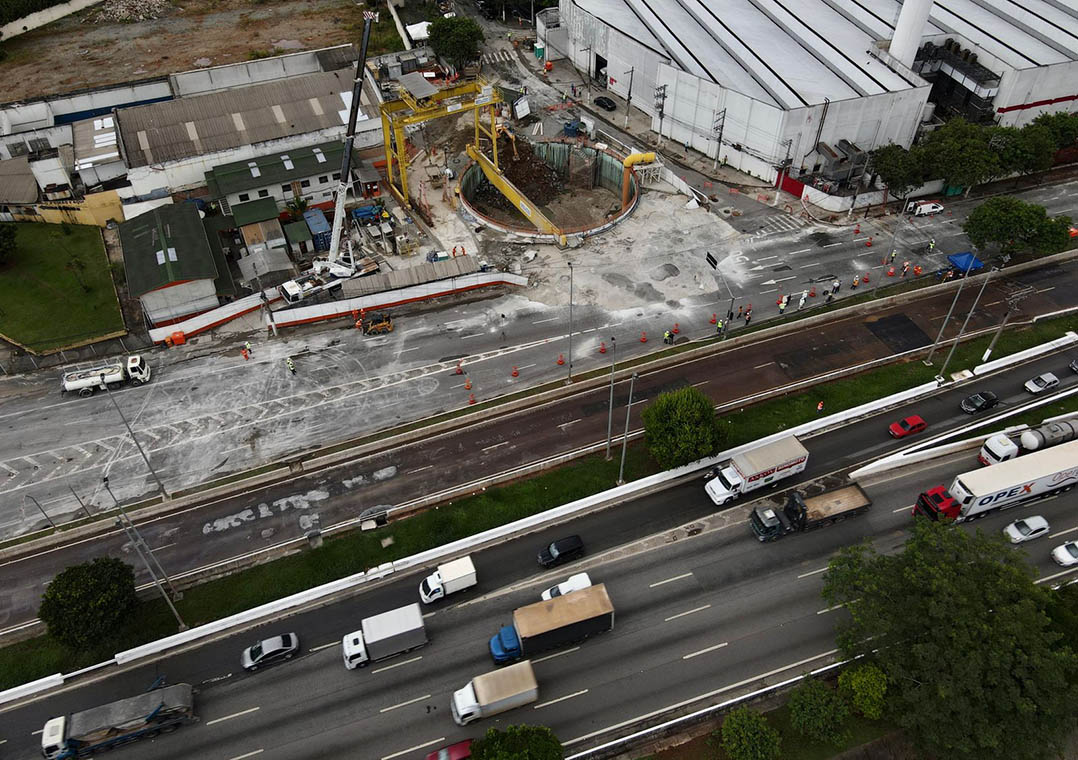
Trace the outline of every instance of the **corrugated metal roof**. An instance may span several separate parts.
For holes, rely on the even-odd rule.
[[[0,160],[0,203],[21,204],[32,204],[38,200],[38,185],[29,165],[29,160],[27,155],[7,160]]]
[[[117,110],[121,138],[130,168],[162,163],[329,128],[342,127],[346,124],[351,96],[352,81],[346,70],[295,77],[208,94]]]
[[[283,225],[283,231],[288,241],[292,243],[297,243],[312,240],[312,235],[305,221],[298,221]]]
[[[192,202],[161,206],[120,224],[119,230],[129,291],[135,298],[169,284],[199,279],[216,279],[218,274],[198,210]]]
[[[350,298],[404,288],[449,278],[466,275],[478,271],[478,260],[472,256],[461,256],[444,261],[423,263],[412,267],[343,281],[342,297]]]
[[[340,169],[343,144],[337,140],[308,147],[297,148],[266,156],[216,166],[205,174],[212,198],[220,198],[246,190],[281,184],[320,175],[331,175]],[[359,154],[353,150],[353,167],[360,163]]]
[[[75,122],[72,126],[75,163],[74,167],[76,171],[97,165],[122,160],[118,143],[118,136],[113,116],[107,115]]]

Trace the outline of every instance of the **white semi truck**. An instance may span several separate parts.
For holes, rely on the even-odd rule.
[[[141,355],[133,355],[125,358],[104,361],[87,367],[71,370],[64,373],[61,380],[61,392],[75,392],[84,397],[90,396],[98,389],[116,390],[125,383],[134,386],[139,386],[150,381],[151,375],[151,368]]]
[[[438,566],[435,571],[421,582],[419,589],[419,593],[423,602],[429,604],[448,595],[477,585],[477,575],[471,556],[465,556]]]
[[[1034,429],[1027,430],[1020,435],[1017,443],[1005,433],[996,434],[986,439],[978,455],[978,460],[984,465],[990,465],[1016,458],[1021,454],[1044,449],[1078,439],[1078,419],[1052,421]]]
[[[46,760],[61,760],[87,756],[144,738],[171,731],[186,723],[195,721],[192,686],[188,684],[175,684],[66,716],[56,717],[47,721],[41,733],[41,751]]]
[[[451,702],[451,710],[456,724],[463,726],[481,718],[488,717],[517,708],[536,701],[538,697],[538,687],[530,661],[524,661],[474,678],[463,688],[454,692]]]
[[[1024,455],[1019,458],[958,475],[949,488],[940,485],[923,492],[918,496],[913,513],[935,520],[945,518],[961,522],[982,517],[991,512],[1074,487],[1078,482],[1078,440]]]
[[[734,456],[729,461],[720,463],[707,474],[705,490],[715,504],[721,506],[743,494],[803,471],[807,464],[808,452],[795,436],[791,435],[750,449]]]
[[[422,647],[428,643],[422,612],[418,603],[412,604],[363,619],[358,630],[343,637],[342,650],[345,667],[354,669]]]

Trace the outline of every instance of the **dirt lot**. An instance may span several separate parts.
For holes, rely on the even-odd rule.
[[[4,84],[1,98],[4,102],[162,75],[174,72],[256,58],[296,50],[318,48],[357,40],[362,27],[361,6],[347,0],[173,0],[165,15],[153,21],[89,23],[107,2],[5,42],[8,58],[0,63],[0,77]],[[381,13],[376,32],[393,23],[388,13]],[[393,45],[393,35],[376,35]]]

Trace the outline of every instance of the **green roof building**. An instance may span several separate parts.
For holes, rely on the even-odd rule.
[[[147,322],[156,327],[169,324],[216,307],[219,303],[215,281],[220,276],[198,210],[193,203],[185,203],[163,205],[120,224],[119,231],[123,254],[127,285],[131,295],[140,299]]]

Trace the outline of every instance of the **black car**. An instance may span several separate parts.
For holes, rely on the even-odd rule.
[[[585,552],[583,541],[578,535],[572,535],[555,541],[544,547],[538,555],[538,562],[541,567],[548,568],[560,565],[582,557]]]
[[[973,414],[990,409],[998,405],[999,401],[998,397],[994,393],[987,391],[983,391],[978,393],[971,395],[962,400],[960,406],[962,411],[969,414]]]
[[[613,112],[617,110],[617,105],[613,100],[605,96],[600,96],[595,98],[594,103],[601,108],[609,112]]]

